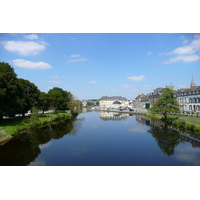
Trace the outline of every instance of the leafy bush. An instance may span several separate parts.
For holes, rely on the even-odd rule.
[[[193,132],[195,128],[195,124],[191,124],[190,127],[190,128]]]
[[[181,120],[179,121],[179,125],[181,128],[185,127],[186,123],[186,121],[185,120]]]

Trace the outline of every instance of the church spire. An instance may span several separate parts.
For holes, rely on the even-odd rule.
[[[196,86],[194,79],[194,76],[192,76],[192,80],[190,85],[191,89],[193,86]]]

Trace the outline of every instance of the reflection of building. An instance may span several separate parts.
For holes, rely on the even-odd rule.
[[[104,121],[111,120],[119,120],[127,118],[129,115],[130,114],[125,113],[111,112],[100,112],[100,118],[104,120]]]
[[[100,98],[100,100],[99,104],[101,108],[110,108],[108,107],[118,108],[120,106],[125,107],[129,106],[129,102],[125,97],[117,96],[109,97],[105,95],[104,96]]]
[[[137,124],[144,125],[150,126],[151,118],[147,116],[143,115],[136,115],[136,121],[139,123]]]

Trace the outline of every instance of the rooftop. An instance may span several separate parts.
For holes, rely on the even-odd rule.
[[[104,96],[99,99],[101,100],[122,100],[126,101],[128,100],[124,97],[118,96],[107,97],[109,96]]]

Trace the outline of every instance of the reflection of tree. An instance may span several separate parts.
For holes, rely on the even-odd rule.
[[[81,125],[82,120],[78,120],[75,118],[71,118],[73,119],[67,119],[60,123],[46,127],[36,131],[26,132],[19,134],[2,146],[0,146],[0,165],[3,166],[22,166],[27,165],[31,162],[34,161],[41,152],[39,146],[39,145],[48,143],[51,139],[59,139],[63,137],[63,136],[72,133],[74,136],[79,129]]]
[[[151,121],[157,123],[151,123],[150,130],[147,132],[151,133],[154,138],[155,138],[158,145],[163,152],[169,156],[174,154],[174,150],[177,145],[181,142],[181,139],[179,133],[175,130],[171,129],[167,124],[162,124],[155,121]]]

